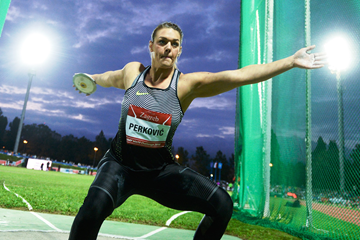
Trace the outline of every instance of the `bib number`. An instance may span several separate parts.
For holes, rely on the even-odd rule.
[[[126,138],[127,144],[150,148],[160,148],[164,147],[171,125],[172,115],[153,111],[130,104],[127,116],[126,123]]]

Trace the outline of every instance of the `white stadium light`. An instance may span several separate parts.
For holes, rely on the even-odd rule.
[[[38,33],[34,33],[25,38],[23,43],[19,49],[21,58],[22,56],[23,63],[29,67],[29,80],[24,102],[23,108],[19,125],[15,142],[14,148],[14,152],[17,153],[20,140],[21,136],[22,128],[26,110],[27,103],[29,96],[32,80],[35,75],[35,68],[37,67],[45,61],[49,55],[51,51],[51,46],[50,42],[47,37]]]
[[[21,56],[24,63],[32,66],[40,64],[44,62],[49,55],[51,50],[51,46],[50,42],[46,36],[36,33],[34,33],[25,39],[20,51]]]
[[[351,49],[350,44],[344,37],[340,36],[337,36],[333,38],[325,45],[325,50],[327,54],[328,58],[329,67],[331,71],[341,71],[345,70],[350,67],[351,61]]]

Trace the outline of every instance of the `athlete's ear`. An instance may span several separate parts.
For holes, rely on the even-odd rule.
[[[153,43],[150,39],[149,44],[149,49],[150,53],[153,52],[152,47],[153,47]]]
[[[182,53],[182,46],[180,46],[180,49],[178,53],[178,56],[179,58]]]

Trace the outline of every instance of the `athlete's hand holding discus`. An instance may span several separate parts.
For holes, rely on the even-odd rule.
[[[83,93],[87,95],[85,96],[88,96],[96,91],[96,84],[95,80],[91,77],[91,75],[83,73],[75,73],[73,77],[73,86],[79,93]]]

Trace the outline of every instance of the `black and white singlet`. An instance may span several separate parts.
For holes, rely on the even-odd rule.
[[[181,73],[175,68],[170,84],[167,89],[161,89],[149,87],[144,82],[145,77],[151,66],[148,66],[143,72],[138,75],[130,88],[126,90],[122,103],[121,114],[118,131],[116,136],[111,143],[111,152],[119,163],[135,171],[143,171],[161,169],[165,164],[175,162],[171,151],[173,136],[184,115],[177,94],[177,86],[179,77]]]

